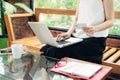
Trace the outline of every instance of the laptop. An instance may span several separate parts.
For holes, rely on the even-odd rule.
[[[41,43],[46,44],[59,48],[65,47],[79,42],[83,40],[82,39],[71,37],[70,38],[63,41],[58,42],[57,40],[56,42],[56,40],[52,35],[48,28],[44,23],[38,22],[28,22],[28,23],[33,31],[34,33],[37,37]]]

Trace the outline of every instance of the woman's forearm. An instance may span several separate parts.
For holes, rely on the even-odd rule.
[[[75,19],[74,20],[70,28],[67,32],[70,36],[74,31],[75,30],[74,26],[76,25],[78,19],[79,9],[79,5],[76,9]],[[78,0],[78,6],[80,2],[80,1],[81,0]]]
[[[105,22],[96,26],[96,30],[97,32],[108,29],[109,28],[113,26],[114,20],[114,1],[112,0],[105,0],[103,1],[105,12]]]
[[[113,20],[108,20],[103,23],[96,26],[95,25],[96,32],[102,31],[108,29],[113,26],[114,22]]]

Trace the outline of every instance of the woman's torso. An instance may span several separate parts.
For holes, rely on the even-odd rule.
[[[78,22],[79,23],[86,23],[88,27],[89,26],[93,26],[103,23],[105,20],[105,15],[104,11],[103,0],[80,0],[79,7]],[[104,30],[104,31],[97,32],[91,37],[106,37],[108,34],[108,30]],[[81,29],[81,32],[78,32],[77,36],[82,38],[83,36],[83,38],[88,37],[90,36],[88,36],[84,33],[83,32]],[[84,34],[81,35],[82,32]]]

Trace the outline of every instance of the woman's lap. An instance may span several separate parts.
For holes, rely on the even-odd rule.
[[[42,51],[46,53],[43,55],[48,56],[60,59],[61,58],[65,57],[69,57],[78,59],[88,61],[97,63],[101,63],[102,55],[102,53],[105,47],[105,45],[101,43],[104,43],[104,39],[103,41],[96,40],[96,38],[94,39],[87,39],[79,43],[66,47],[62,48],[58,48],[54,47],[48,45],[43,47],[41,50]]]

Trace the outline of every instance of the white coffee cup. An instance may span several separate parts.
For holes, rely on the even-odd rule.
[[[12,54],[14,59],[18,59],[21,58],[23,51],[24,53],[23,46],[22,44],[12,44],[11,46]]]

